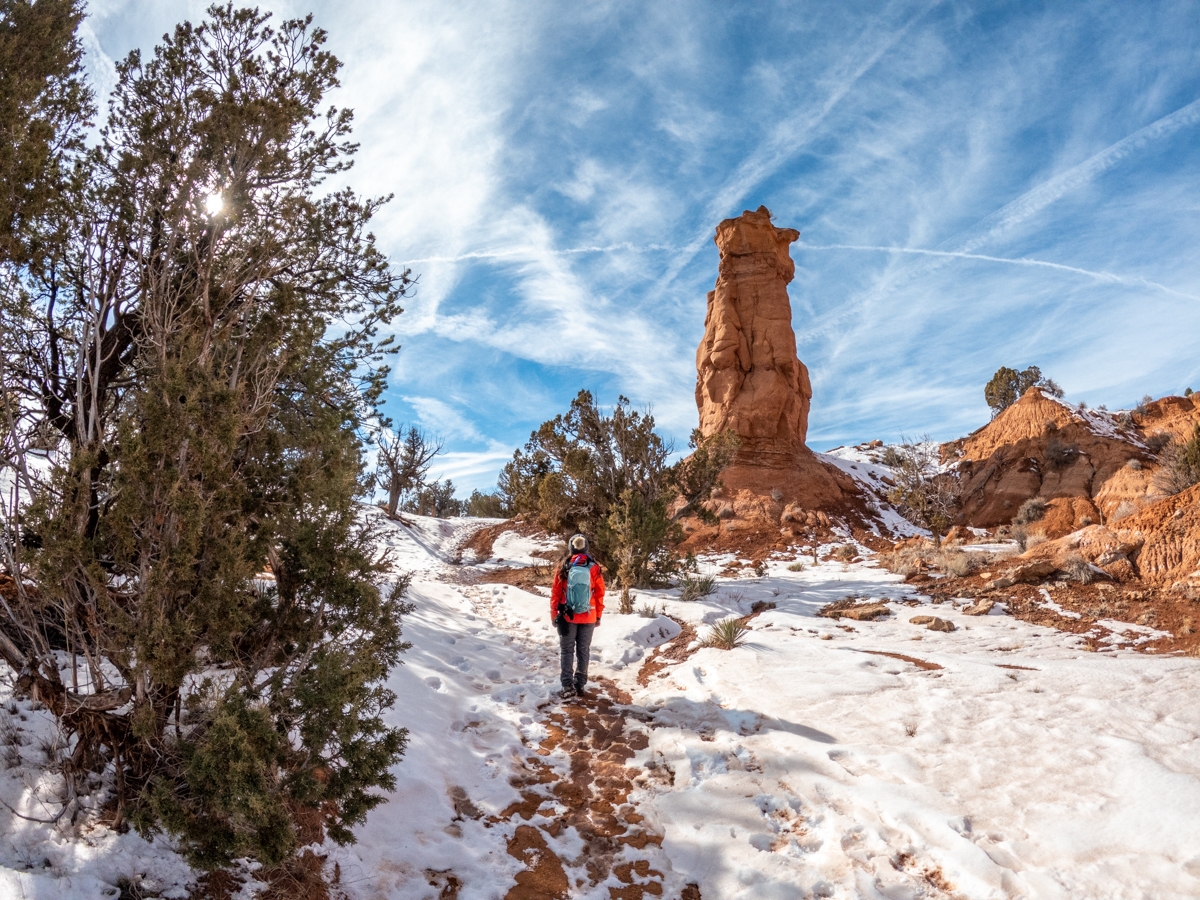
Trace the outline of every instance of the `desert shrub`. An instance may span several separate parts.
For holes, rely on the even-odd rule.
[[[1194,427],[1192,436],[1185,442],[1173,441],[1167,445],[1160,455],[1161,466],[1155,474],[1154,486],[1161,494],[1174,495],[1200,482],[1200,423]]]
[[[773,601],[764,601],[760,600],[754,602],[751,607],[751,612],[754,614],[760,613],[777,608],[777,603]]]
[[[1135,471],[1139,471],[1143,469],[1143,464],[1141,460],[1137,458],[1132,458],[1127,461],[1126,466],[1128,468]]]
[[[1064,572],[1073,580],[1083,584],[1089,584],[1095,579],[1096,573],[1092,566],[1085,558],[1078,554],[1070,554],[1064,561]]]
[[[1172,443],[1172,435],[1168,432],[1160,431],[1147,435],[1144,442],[1148,450],[1155,455],[1159,454]]]
[[[829,554],[829,558],[843,562],[851,562],[858,554],[857,550],[853,545],[847,544],[836,546]]]
[[[628,398],[620,397],[609,415],[604,415],[591,393],[583,389],[572,402],[568,412],[543,423],[503,469],[499,481],[500,494],[513,511],[530,514],[547,530],[561,533],[581,530],[591,536],[594,554],[614,571],[616,583],[633,587],[660,586],[680,571],[681,561],[676,550],[684,535],[677,520],[685,514],[713,518],[703,505],[720,486],[719,475],[739,445],[732,431],[705,437],[694,431],[691,441],[694,453],[672,466],[666,464],[674,448],[656,432],[653,415],[634,410]]]
[[[1047,442],[1043,456],[1047,463],[1054,467],[1060,467],[1066,465],[1078,452],[1077,448],[1053,436]]]
[[[640,606],[636,609],[636,613],[641,617],[651,619],[656,618],[665,612],[665,607],[662,606],[656,607],[651,603],[647,603]]]
[[[976,569],[976,563],[972,554],[962,551],[944,551],[939,561],[941,570],[951,576],[961,578],[970,574]]]
[[[1027,525],[1014,525],[1011,529],[1011,536],[1017,544],[1019,552],[1023,552],[1045,542],[1047,539],[1044,533],[1038,531],[1034,531]]]
[[[618,609],[619,613],[627,615],[635,613],[634,606],[630,588],[624,587],[621,592],[619,599],[619,605]]]
[[[512,513],[505,505],[504,497],[497,493],[484,493],[475,489],[465,503],[465,514],[470,517],[485,518],[506,518]]]
[[[1041,520],[1047,511],[1048,505],[1042,497],[1034,497],[1027,500],[1022,504],[1013,520],[1014,524],[1028,524]]]
[[[798,560],[787,566],[787,570],[793,572],[800,572],[805,570],[805,564]]]
[[[1122,500],[1110,518],[1110,522],[1115,522],[1134,514],[1139,511],[1137,505],[1128,500]]]
[[[765,577],[768,571],[768,565],[766,560],[759,560],[754,563],[752,568],[756,576],[760,578]]]
[[[709,634],[703,642],[703,646],[726,650],[731,650],[742,644],[750,630],[745,621],[739,618],[728,618],[715,623],[712,627]]]
[[[687,575],[680,581],[680,600],[689,602],[713,595],[716,589],[716,578],[711,576]]]
[[[902,464],[903,458],[895,446],[887,446],[884,450],[880,458],[880,464],[892,468],[897,468]]]
[[[896,451],[900,461],[893,471],[894,485],[888,493],[888,500],[907,521],[931,531],[936,543],[949,527],[959,503],[959,480],[956,474],[942,471],[937,447],[927,435],[918,441],[906,440]]]

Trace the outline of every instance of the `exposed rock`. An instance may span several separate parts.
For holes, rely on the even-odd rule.
[[[1131,546],[1141,545],[1136,554],[1136,568],[1144,580],[1161,585],[1200,583],[1200,485],[1195,485],[1182,493],[1160,500],[1137,514],[1121,520],[1114,527],[1120,540]]]
[[[955,625],[951,622],[938,617],[927,615],[919,615],[913,617],[908,620],[910,624],[919,625],[924,625],[928,630],[942,632],[951,632],[956,630]]]
[[[818,612],[818,616],[835,619],[846,618],[858,621],[867,621],[891,614],[890,610],[884,603],[860,603],[853,598],[848,598],[825,605]]]
[[[988,528],[1011,522],[1023,502],[1037,495],[1047,500],[1063,498],[1071,502],[1051,507],[1043,529],[1052,538],[1084,524],[1086,518],[1098,523],[1115,512],[1124,501],[1140,501],[1146,494],[1152,473],[1149,468],[1132,468],[1127,465],[1131,460],[1150,460],[1136,430],[1123,430],[1102,413],[1078,410],[1044,394],[1039,388],[1030,388],[1019,400],[974,434],[943,446],[943,455],[961,459],[960,470],[963,476],[962,508],[956,523]]]
[[[795,269],[788,246],[800,236],[798,230],[775,228],[765,207],[719,223],[715,240],[720,253],[719,274],[714,291],[709,292],[704,337],[697,351],[698,378],[696,392],[701,431],[708,436],[732,428],[742,440],[744,461],[764,461],[775,455],[786,461],[804,445],[812,393],[807,369],[797,356],[787,286],[793,278]]]
[[[835,467],[823,464],[805,445],[812,390],[806,366],[798,359],[787,287],[796,270],[788,249],[800,234],[794,229],[775,227],[765,206],[719,223],[714,237],[720,254],[719,271],[714,290],[708,293],[704,336],[698,348],[696,396],[700,432],[707,437],[731,429],[741,440],[736,456],[722,474],[723,490],[720,499],[730,503],[738,519],[779,524],[829,525],[828,512],[840,512],[863,502],[853,480]]]
[[[866,621],[875,619],[890,614],[890,610],[883,604],[868,606],[861,606],[848,609],[842,611],[841,617],[847,618],[858,621]]]
[[[964,614],[970,616],[980,616],[987,615],[994,607],[994,601],[986,599],[980,599],[973,605],[963,610]]]

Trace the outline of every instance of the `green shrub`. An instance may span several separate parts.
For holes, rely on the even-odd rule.
[[[687,575],[680,582],[681,589],[679,599],[683,601],[694,601],[713,595],[716,589],[716,578],[711,576]]]
[[[703,646],[726,650],[731,650],[741,645],[750,631],[749,627],[743,619],[737,618],[727,618],[713,625],[708,636],[703,642]]]

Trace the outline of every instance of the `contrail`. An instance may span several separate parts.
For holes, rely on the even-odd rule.
[[[977,237],[967,239],[960,247],[965,253],[971,251],[1032,216],[1073,190],[1092,180],[1133,153],[1142,149],[1152,142],[1169,136],[1190,125],[1200,122],[1200,99],[1197,99],[1120,140],[1059,175],[1032,189],[982,220],[977,226],[987,229]]]
[[[799,248],[809,250],[841,250],[903,254],[973,260],[1023,266],[1047,268],[1085,276],[1098,281],[1119,284],[1130,287],[1150,287],[1186,299],[1200,301],[1200,297],[1184,293],[1154,281],[1139,277],[1132,278],[1108,272],[1099,272],[1047,261],[1027,258],[1009,258],[957,251],[943,251],[923,249],[865,245],[852,245],[840,244],[816,245],[797,242]]]
[[[705,222],[714,222],[733,212],[740,200],[753,188],[779,169],[786,161],[795,157],[810,143],[817,129],[866,74],[907,35],[911,28],[943,1],[933,0],[892,33],[856,66],[852,73],[835,86],[818,110],[808,109],[779,123],[764,144],[740,163],[731,176],[727,178],[707,207],[704,216]],[[712,241],[713,225],[706,225],[678,254],[657,282],[656,290],[664,290],[705,245]]]
[[[660,244],[635,245],[629,242],[623,242],[604,246],[587,246],[558,249],[548,249],[532,247],[519,247],[493,251],[476,251],[450,256],[433,256],[404,260],[404,265],[438,262],[457,262],[471,260],[498,260],[527,258],[537,256],[560,256],[623,251],[636,253],[665,251],[676,252],[677,248]]]

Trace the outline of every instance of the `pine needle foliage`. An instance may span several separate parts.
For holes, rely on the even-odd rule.
[[[407,736],[383,720],[395,700],[383,682],[402,652],[405,578],[380,588],[389,570],[359,503],[367,485],[361,447],[386,379],[389,342],[376,332],[396,315],[411,278],[393,269],[366,228],[381,202],[321,184],[349,166],[351,114],[324,104],[340,67],[309,18],[272,25],[266,13],[214,5],[201,25],[180,24],[146,60],[136,51],[122,62],[100,145],[74,162],[87,176],[79,207],[61,212],[53,227],[66,238],[38,263],[14,264],[0,322],[8,451],[29,504],[2,554],[21,591],[0,622],[0,654],[20,675],[18,688],[45,702],[74,740],[68,777],[111,766],[116,775],[117,813],[147,835],[166,828],[199,866],[219,866],[238,856],[279,863],[297,848],[296,810],[320,809],[329,837],[344,843],[389,786]],[[49,477],[28,467],[32,436],[49,432]]]

